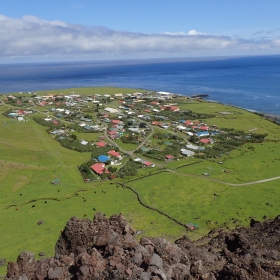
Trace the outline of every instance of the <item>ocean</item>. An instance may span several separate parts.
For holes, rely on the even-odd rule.
[[[183,95],[206,94],[210,95],[207,99],[259,112],[280,115],[280,56],[254,56],[250,57],[219,57],[215,58],[177,59],[139,60],[74,62],[19,64],[0,64],[0,94],[15,92],[35,92],[40,90],[57,89],[76,87],[106,86],[138,88],[157,91],[165,91]]]

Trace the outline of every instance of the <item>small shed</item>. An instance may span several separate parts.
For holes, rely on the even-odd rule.
[[[189,230],[193,231],[198,229],[199,226],[195,224],[191,223],[187,223],[189,224],[186,224],[186,226]]]

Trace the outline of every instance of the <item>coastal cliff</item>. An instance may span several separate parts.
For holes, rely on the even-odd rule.
[[[198,241],[191,241],[186,235],[172,243],[161,238],[142,237],[138,242],[136,232],[121,214],[108,217],[98,212],[92,221],[88,219],[80,219],[73,217],[68,221],[55,246],[55,256],[50,258],[35,259],[33,254],[26,251],[21,253],[15,263],[9,262],[5,279],[14,280],[19,279],[23,280],[32,279],[44,280],[51,279],[139,279],[146,280],[151,279],[155,280],[176,279],[202,279],[206,280],[223,279],[280,279],[280,244],[279,240],[280,228],[280,215],[273,220],[261,222],[251,220],[250,227],[244,227],[233,230],[216,229]]]

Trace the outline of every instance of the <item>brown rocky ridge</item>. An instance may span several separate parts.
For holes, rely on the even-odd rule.
[[[50,258],[35,259],[32,253],[25,251],[18,256],[17,261],[8,263],[6,280],[22,280],[73,279],[77,280],[94,279],[122,279],[163,280],[173,279],[182,280],[199,279],[203,280],[222,279],[258,280],[265,279],[280,279],[280,215],[273,220],[261,222],[252,221],[249,228],[244,227],[229,231],[221,229],[214,230],[200,240],[192,241],[186,236],[171,243],[161,238],[142,237],[139,242],[135,237],[135,232],[122,215],[114,215],[109,218],[98,212],[92,221],[88,219],[80,219],[72,217],[67,224],[55,246],[55,256]]]

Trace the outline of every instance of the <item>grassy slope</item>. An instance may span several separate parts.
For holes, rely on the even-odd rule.
[[[122,212],[136,229],[141,229],[145,235],[166,237],[173,240],[185,233],[183,229],[164,217],[140,206],[132,192],[109,183],[98,183],[84,184],[76,167],[89,159],[90,154],[71,151],[63,148],[46,134],[45,129],[31,120],[27,122],[17,122],[0,115],[0,188],[1,192],[0,201],[1,210],[0,215],[0,233],[1,241],[0,248],[1,256],[14,261],[19,252],[26,249],[38,253],[43,250],[49,255],[53,254],[56,241],[67,220],[73,215],[92,218],[95,209],[109,215]],[[240,150],[233,151],[227,156],[222,158],[223,164],[219,164],[215,161],[205,161],[175,170],[178,173],[164,173],[136,181],[128,184],[138,191],[145,203],[156,207],[183,222],[194,222],[200,225],[200,229],[195,233],[189,234],[193,239],[205,234],[211,228],[223,225],[233,227],[239,224],[247,224],[250,215],[260,219],[265,215],[272,217],[279,214],[279,204],[277,200],[279,193],[278,187],[279,181],[275,181],[243,187],[231,187],[208,180],[213,178],[232,183],[248,182],[279,175],[277,166],[279,166],[278,143],[266,142],[262,144],[250,144],[255,150],[251,151],[244,147]],[[257,127],[256,133],[269,133],[267,139],[280,140],[279,127],[249,112],[219,104],[193,102],[181,106],[197,112],[212,113],[223,111],[234,111],[242,114],[223,116],[219,114],[214,118],[205,121],[210,124],[214,124],[220,127],[231,127],[248,131]],[[135,92],[131,89],[99,88],[97,89],[68,89],[60,92],[67,93],[71,91],[88,93],[104,93]],[[170,162],[167,167],[171,169],[193,162],[199,162],[195,159]],[[199,176],[204,172],[210,172],[210,178],[203,177],[199,178],[185,175],[190,174]],[[53,185],[49,182],[58,177],[61,184]],[[39,198],[44,200],[21,205],[31,200]],[[223,173],[221,169],[230,169],[230,174]],[[45,204],[45,198],[55,198],[61,201],[47,200]],[[42,226],[37,225],[38,220],[45,220]],[[86,189],[75,196],[74,191]],[[147,169],[140,172],[146,174],[151,172]],[[239,222],[233,223],[232,218],[238,218]],[[4,268],[0,268],[0,275],[4,273]],[[14,203],[15,207],[5,208]],[[2,105],[0,112],[6,110]],[[94,140],[96,135],[89,134]]]

